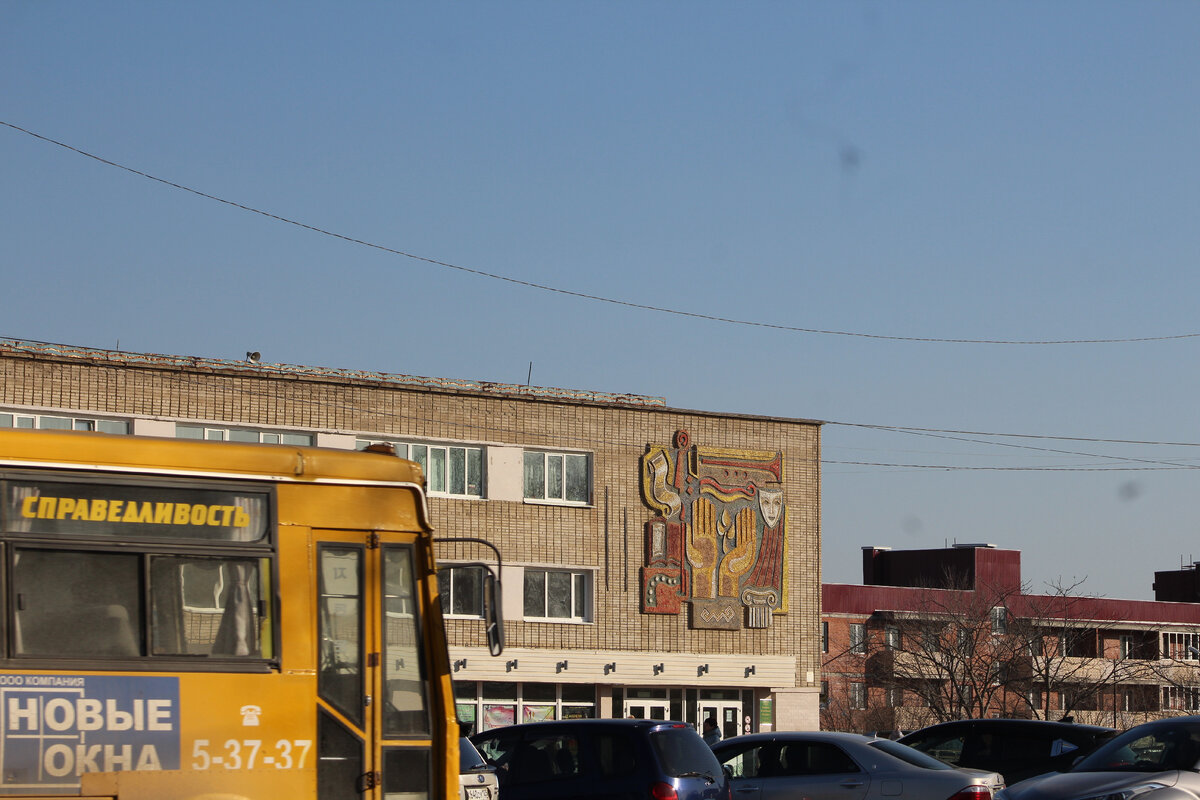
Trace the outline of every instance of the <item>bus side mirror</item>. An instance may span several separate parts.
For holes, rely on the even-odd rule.
[[[504,644],[503,621],[500,604],[500,596],[501,584],[499,578],[489,569],[484,569],[484,595],[483,600],[486,637],[489,651],[492,656],[498,656],[503,652]]]

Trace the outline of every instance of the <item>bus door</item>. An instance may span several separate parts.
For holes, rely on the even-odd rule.
[[[318,800],[425,800],[436,797],[430,714],[418,592],[416,536],[403,534],[320,532],[316,534],[318,667],[317,684]]]

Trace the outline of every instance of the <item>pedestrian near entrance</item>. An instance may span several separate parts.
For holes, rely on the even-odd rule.
[[[722,736],[715,717],[710,716],[704,720],[702,737],[703,741],[711,747],[720,741]]]

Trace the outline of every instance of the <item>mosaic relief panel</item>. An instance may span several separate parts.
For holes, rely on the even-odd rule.
[[[787,511],[783,491],[784,461],[782,451],[759,451],[707,448],[692,444],[687,431],[679,430],[671,447],[650,445],[641,460],[641,483],[643,499],[656,515],[645,522],[646,552],[641,584],[643,613],[679,614],[688,603],[692,628],[708,629],[769,628],[773,614],[787,612]]]

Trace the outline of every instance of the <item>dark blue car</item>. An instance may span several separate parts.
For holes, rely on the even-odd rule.
[[[566,798],[641,800],[731,800],[729,781],[714,755],[689,723],[630,719],[588,719],[529,723],[490,730],[470,737],[481,753],[496,768],[502,800],[560,800]]]

